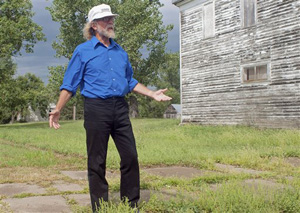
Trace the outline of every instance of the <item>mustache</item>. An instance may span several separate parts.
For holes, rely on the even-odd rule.
[[[107,25],[105,29],[107,30],[111,28],[112,29],[114,30],[114,25],[110,24],[108,25]]]

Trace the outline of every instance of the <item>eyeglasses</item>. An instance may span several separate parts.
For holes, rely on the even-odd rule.
[[[104,17],[96,20],[99,21],[97,20],[101,21],[108,22],[110,21],[114,21],[115,19],[115,17],[113,16],[107,16],[109,17]]]

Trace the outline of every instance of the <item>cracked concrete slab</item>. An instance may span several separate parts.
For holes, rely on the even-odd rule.
[[[61,171],[62,174],[71,178],[71,179],[78,180],[88,180],[87,175],[87,171]]]
[[[90,206],[91,204],[90,195],[88,194],[72,194],[67,196],[69,197],[67,198],[75,200],[78,204],[78,205],[83,206]]]
[[[9,196],[13,196],[17,194],[27,193],[36,194],[42,194],[46,192],[45,189],[37,185],[33,185],[24,183],[11,183],[7,184],[0,184],[0,195]]]
[[[204,175],[211,172],[212,171],[205,171],[199,170],[195,168],[186,167],[173,166],[171,167],[167,167],[151,168],[143,169],[143,171],[150,174],[157,175],[165,177],[171,177],[186,178],[190,178]]]
[[[63,197],[59,196],[38,196],[34,197],[20,198],[15,198],[5,199],[2,201],[8,203],[11,209],[14,213],[31,213],[35,212],[52,213],[71,213],[71,211],[66,203],[65,199]]]
[[[63,182],[61,181],[57,182],[55,182],[52,186],[57,189],[57,190],[61,192],[72,191],[82,191],[84,188],[81,186],[77,184]]]
[[[230,165],[217,163],[215,164],[216,168],[217,168],[226,172],[239,173],[256,174],[260,174],[264,172],[262,171],[261,171],[250,169],[242,168]]]

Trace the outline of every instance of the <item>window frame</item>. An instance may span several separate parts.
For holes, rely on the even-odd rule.
[[[202,27],[203,39],[211,38],[215,36],[216,35],[215,30],[215,0],[210,0],[208,1],[204,3],[203,2],[202,9]],[[213,16],[212,14],[213,24],[213,35],[206,36],[205,31],[205,6],[210,5],[208,4],[212,4],[213,10],[212,12]]]
[[[270,82],[271,72],[271,66],[270,62],[261,62],[257,63],[245,64],[241,65],[240,69],[241,81],[242,84],[265,84]],[[265,79],[246,80],[245,81],[244,75],[245,77],[245,73],[244,69],[247,68],[253,67],[254,68],[255,76],[257,76],[256,69],[256,68],[260,66],[267,66],[267,78]]]
[[[244,6],[245,8],[244,1],[246,0],[240,0],[240,5],[241,21],[241,25],[243,28],[252,27],[250,26],[255,26],[257,23],[257,0],[250,0],[253,1],[254,5],[254,23],[248,26],[248,24],[246,27],[245,23],[245,19]]]

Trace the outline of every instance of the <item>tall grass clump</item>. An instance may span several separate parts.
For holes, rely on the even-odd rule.
[[[281,189],[280,191],[272,190],[268,190],[262,187],[257,189],[246,187],[238,183],[230,183],[220,186],[217,190],[213,190],[208,187],[207,188],[203,187],[202,190],[197,197],[193,199],[186,196],[180,196],[167,200],[160,199],[156,196],[152,196],[149,202],[144,205],[142,209],[146,212],[183,212],[181,213],[189,212],[193,213],[198,212],[206,212],[217,213],[221,212],[234,213],[262,213],[260,212],[269,213],[280,213],[284,212],[289,213],[295,213],[300,212],[300,198],[299,190],[293,189]]]

